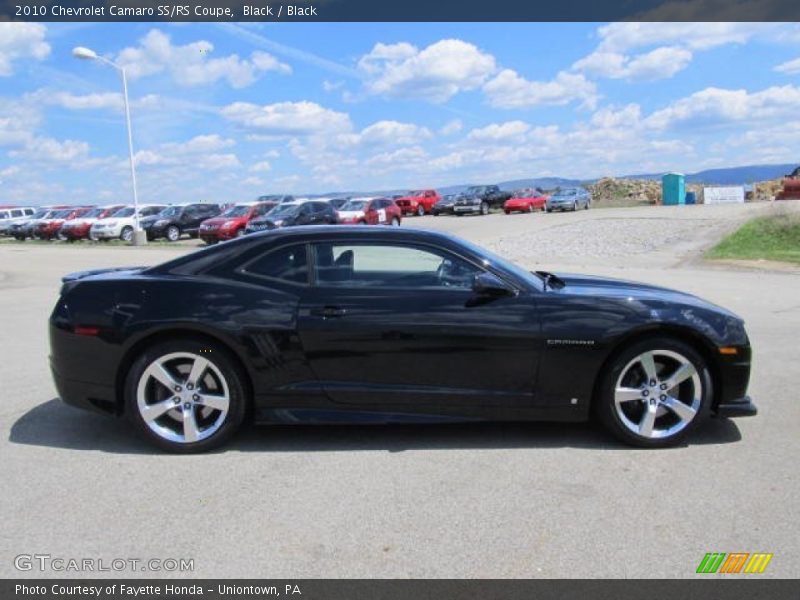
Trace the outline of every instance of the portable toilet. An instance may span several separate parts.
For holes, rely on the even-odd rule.
[[[678,173],[668,173],[662,176],[662,205],[681,205],[685,204],[685,175]]]

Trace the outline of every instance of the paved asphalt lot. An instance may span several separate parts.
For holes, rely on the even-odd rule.
[[[194,558],[197,577],[691,577],[706,551],[775,553],[764,576],[798,577],[800,570],[798,457],[800,411],[796,383],[800,361],[800,272],[730,268],[694,260],[697,251],[747,216],[776,209],[768,205],[590,210],[579,214],[418,218],[404,224],[446,229],[482,244],[505,248],[528,266],[597,273],[647,281],[694,292],[731,309],[746,318],[755,353],[751,392],[762,412],[754,419],[711,421],[682,448],[646,452],[621,446],[589,424],[491,424],[372,427],[261,427],[248,430],[223,452],[185,457],[160,454],[138,439],[126,423],[68,408],[56,400],[47,365],[46,322],[63,273],[84,268],[155,263],[185,250],[181,248],[112,248],[0,243],[0,313],[2,320],[0,376],[3,386],[0,492],[0,577],[40,575],[15,571],[12,557],[22,553],[44,553],[67,558]],[[676,220],[691,222],[688,233],[629,258],[593,252],[551,253],[541,262],[523,250],[532,233],[553,236],[556,227],[580,225],[602,237],[612,221],[638,220],[655,241],[661,229]]]

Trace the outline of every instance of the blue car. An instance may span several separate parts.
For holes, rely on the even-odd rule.
[[[546,208],[547,212],[551,212],[555,210],[564,211],[569,210],[576,211],[580,208],[585,210],[590,207],[591,199],[591,194],[585,188],[567,188],[559,190],[551,195],[546,202]]]

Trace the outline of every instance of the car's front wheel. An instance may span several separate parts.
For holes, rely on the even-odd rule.
[[[420,217],[425,215],[425,210],[424,206],[420,204],[420,205],[417,206],[416,212],[417,216],[421,216]]]
[[[180,229],[174,225],[170,225],[166,231],[166,236],[169,242],[175,242],[179,240],[180,236]]]
[[[601,382],[599,398],[595,399],[595,408],[600,420],[615,437],[629,444],[642,447],[662,447],[675,445],[681,442],[685,436],[708,416],[713,395],[711,375],[706,361],[694,348],[679,340],[668,337],[653,337],[633,344],[623,350],[611,362]]]
[[[166,450],[179,453],[201,452],[219,446],[230,438],[241,425],[245,417],[246,395],[241,370],[225,349],[203,340],[185,339],[156,344],[144,351],[131,367],[125,382],[125,410],[137,428],[149,441]]]
[[[120,234],[120,239],[128,243],[133,239],[133,228],[129,226],[125,226],[122,230]]]
[[[480,214],[483,215],[487,215],[489,212],[489,206],[487,202],[481,202],[480,207]]]

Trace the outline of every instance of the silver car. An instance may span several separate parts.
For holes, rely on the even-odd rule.
[[[579,209],[589,209],[591,201],[591,195],[585,188],[569,188],[561,189],[549,196],[546,202],[546,209],[548,213],[554,210],[564,211],[568,210],[575,211]]]

